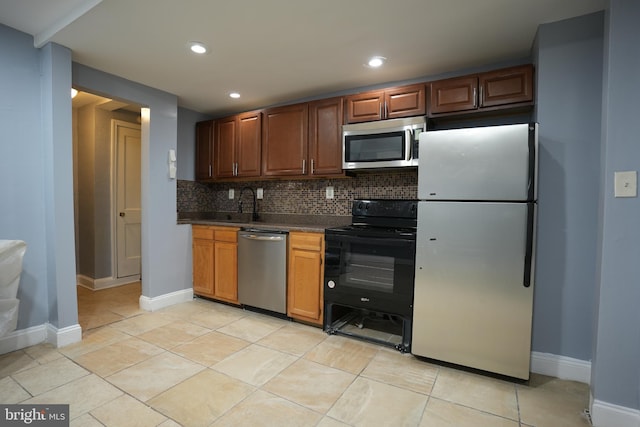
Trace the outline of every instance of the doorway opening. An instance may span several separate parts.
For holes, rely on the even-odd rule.
[[[73,99],[72,127],[73,133],[74,197],[76,264],[79,323],[85,331],[140,313],[139,300],[141,294],[140,255],[140,176],[141,106],[119,101],[81,91]]]

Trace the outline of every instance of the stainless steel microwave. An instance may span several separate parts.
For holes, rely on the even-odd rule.
[[[426,116],[394,119],[380,121],[343,125],[343,170],[388,168],[409,167],[418,166],[418,142],[420,133],[426,131]]]

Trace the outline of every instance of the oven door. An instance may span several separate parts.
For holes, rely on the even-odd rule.
[[[410,237],[375,237],[326,233],[325,239],[325,270],[324,293],[325,301],[342,305],[407,316],[412,316],[412,311],[415,267],[415,239]]]

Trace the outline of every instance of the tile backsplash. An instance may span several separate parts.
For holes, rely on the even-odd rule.
[[[294,180],[277,180],[242,182],[209,183],[205,184],[192,181],[177,180],[177,209],[179,213],[194,212],[237,212],[242,189],[247,186],[253,189],[264,188],[264,198],[258,201],[258,212],[276,214],[333,215],[338,216],[351,215],[351,201],[360,198],[403,199],[417,199],[417,171],[414,169],[377,173],[370,172],[360,173],[353,177],[340,179]],[[241,195],[247,213],[251,208],[251,193],[246,189]],[[334,199],[326,199],[325,195],[328,185],[334,188]],[[233,201],[228,197],[229,189],[233,189],[235,194]]]

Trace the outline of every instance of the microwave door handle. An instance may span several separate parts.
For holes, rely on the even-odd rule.
[[[406,161],[410,161],[411,159],[411,144],[412,146],[413,133],[412,129],[405,129],[405,145]]]

